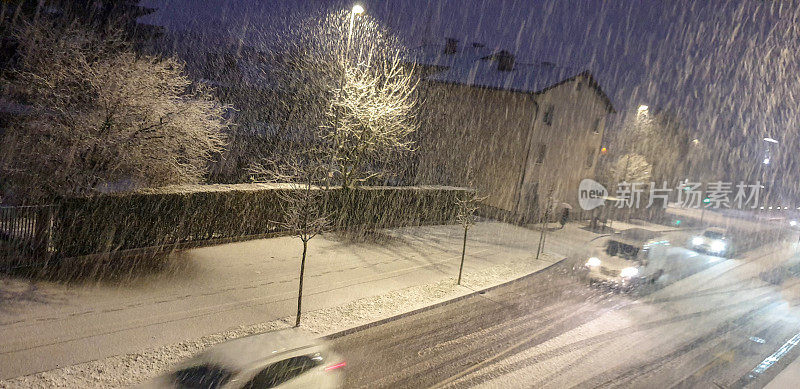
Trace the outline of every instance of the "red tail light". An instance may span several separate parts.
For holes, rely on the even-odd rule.
[[[326,371],[332,371],[346,366],[346,362],[344,361],[329,366],[324,369]]]

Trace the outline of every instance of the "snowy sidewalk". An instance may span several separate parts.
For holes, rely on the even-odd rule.
[[[0,286],[5,293],[14,288],[26,289],[25,297],[2,303],[3,314],[0,324],[0,361],[3,379],[69,366],[116,355],[139,353],[178,344],[197,344],[197,340],[237,328],[269,329],[273,325],[263,325],[291,316],[295,306],[300,243],[292,238],[274,238],[190,250],[174,254],[165,270],[157,274],[133,277],[122,285],[66,286],[39,282],[32,286],[18,280],[3,280]],[[312,239],[308,259],[303,306],[309,326],[319,325],[320,316],[311,311],[324,312],[328,322],[314,332],[327,333],[387,317],[469,292],[469,288],[452,286],[458,267],[462,230],[457,226],[428,226],[387,231],[388,236],[383,243],[348,243],[331,236]],[[534,231],[499,223],[479,223],[470,233],[465,264],[465,284],[474,288],[483,288],[525,275],[550,265],[561,258],[551,255],[534,260],[538,234]],[[419,289],[420,298],[409,298],[407,292],[394,300],[386,300],[393,292]],[[162,362],[170,357],[160,354],[153,360]],[[339,308],[357,304],[348,312]],[[375,302],[395,301],[387,306]],[[194,347],[181,346],[184,351]]]

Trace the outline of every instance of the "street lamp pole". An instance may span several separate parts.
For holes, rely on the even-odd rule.
[[[353,6],[351,13],[348,33],[346,49],[346,55],[349,55],[349,51],[352,38],[352,33],[354,25],[354,19],[356,14],[361,14],[364,12],[364,8],[361,5],[357,4]]]
[[[347,74],[347,70],[349,59],[349,55],[354,25],[355,15],[364,13],[364,9],[361,5],[355,4],[351,9],[348,32],[347,34],[346,49],[343,58],[341,59],[342,71],[340,82],[340,88],[344,90]],[[342,171],[342,188],[344,189],[348,186],[347,177],[348,177],[346,172]],[[337,154],[338,152],[338,131],[334,139],[334,143]],[[340,122],[338,110],[336,110],[336,119],[335,119],[337,127],[339,126]],[[332,173],[329,173],[326,188],[330,186],[330,177]],[[334,157],[332,157],[331,166],[334,164]]]

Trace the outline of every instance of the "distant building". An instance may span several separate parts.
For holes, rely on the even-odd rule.
[[[591,74],[545,62],[531,63],[519,61],[511,52],[490,50],[479,44],[460,46],[458,40],[448,39],[444,45],[428,45],[421,47],[411,61],[423,79],[422,96],[425,106],[417,142],[416,182],[424,184],[472,185],[488,197],[484,203],[490,211],[522,220],[530,220],[537,215],[550,203],[568,203],[577,209],[577,192],[580,179],[594,177],[607,115],[614,112],[612,104]]]

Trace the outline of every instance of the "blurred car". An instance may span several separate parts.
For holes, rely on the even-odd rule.
[[[724,229],[716,227],[709,227],[702,231],[702,233],[691,238],[689,244],[689,248],[695,251],[709,254],[717,256],[728,256],[733,252],[732,247],[731,240]]]
[[[249,336],[222,343],[203,352],[180,365],[173,371],[144,384],[141,388],[179,388],[192,389],[241,388],[245,389],[266,388],[339,388],[342,380],[342,368],[347,365],[340,357],[328,350],[322,342],[314,339],[297,329],[290,329]]]
[[[584,266],[588,270],[587,277],[592,283],[601,283],[622,288],[632,288],[644,282],[654,282],[661,276],[668,267],[666,251],[669,241],[659,233],[641,228],[633,228],[621,232],[610,237],[602,251],[597,252],[587,260]]]

